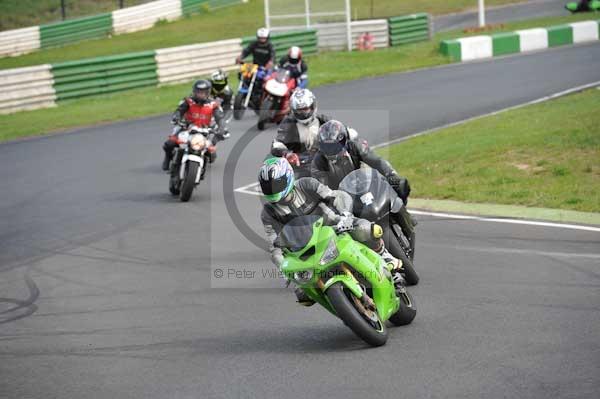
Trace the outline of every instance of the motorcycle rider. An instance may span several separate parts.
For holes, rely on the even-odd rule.
[[[182,129],[186,129],[191,124],[201,127],[211,127],[213,117],[217,125],[217,133],[211,134],[208,138],[214,146],[220,141],[230,137],[225,126],[225,122],[223,112],[218,102],[210,97],[211,87],[211,83],[207,80],[202,79],[195,82],[192,88],[192,95],[184,98],[172,116],[172,124],[177,125],[170,136],[176,136]],[[168,170],[173,155],[173,151],[177,146],[175,141],[170,138],[163,144],[163,149],[165,153],[164,159],[162,165],[162,170]]]
[[[302,58],[302,52],[301,48],[296,46],[292,46],[288,51],[287,55],[281,58],[279,62],[278,66],[287,70],[291,72],[291,77],[295,79],[297,87],[304,89],[308,86],[308,66]]]
[[[270,33],[269,29],[263,27],[263,28],[258,29],[256,34],[257,40],[250,43],[248,45],[236,59],[236,64],[241,64],[243,59],[250,55],[253,55],[253,63],[266,68],[267,69],[271,69],[276,56],[275,51],[275,47],[269,39],[270,37]]]
[[[311,175],[321,182],[336,190],[343,178],[352,171],[358,169],[364,163],[381,173],[406,204],[411,190],[408,180],[397,173],[389,163],[370,150],[366,140],[351,140],[348,130],[345,125],[336,120],[330,120],[319,128],[318,139],[318,150],[313,159],[311,166]]]
[[[219,101],[224,114],[224,118],[227,122],[231,119],[231,115],[233,111],[233,92],[228,84],[228,74],[221,69],[217,69],[211,74],[210,81],[212,86],[211,91],[211,96]]]
[[[323,216],[326,225],[336,226],[338,232],[348,231],[354,239],[367,245],[378,253],[390,267],[394,282],[398,284],[404,284],[404,280],[400,273],[401,263],[387,251],[381,238],[383,233],[381,227],[366,220],[354,217],[352,213],[352,199],[349,194],[342,191],[333,190],[310,177],[302,178],[295,180],[293,168],[285,158],[274,157],[265,160],[259,171],[258,178],[265,202],[261,214],[261,218],[269,244],[272,262],[280,268],[284,258],[282,249],[277,239],[279,234],[285,225],[297,216],[310,215]],[[306,306],[310,306],[314,303],[301,289],[296,288],[295,292],[299,303]]]
[[[388,162],[380,157],[371,150],[365,140],[350,140],[347,128],[340,122],[336,120],[331,120],[320,127],[318,139],[319,150],[312,160],[311,169],[311,175],[320,182],[334,190],[338,189],[340,183],[346,175],[355,170],[360,168],[362,162],[378,171],[385,177],[390,185],[406,205],[411,189],[409,182],[405,177],[401,177]],[[407,236],[411,236],[417,223],[403,206],[401,211],[406,222],[400,226]]]

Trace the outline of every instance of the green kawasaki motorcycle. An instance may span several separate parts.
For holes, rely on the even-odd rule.
[[[403,286],[395,287],[388,267],[378,254],[363,244],[355,241],[348,233],[337,234],[333,227],[323,225],[323,218],[315,215],[308,215],[295,218],[283,228],[278,238],[279,244],[283,249],[285,259],[281,267],[283,274],[305,291],[309,297],[338,317],[358,336],[372,346],[382,346],[387,341],[388,331],[385,324],[387,320],[398,326],[410,324],[416,315],[416,307],[411,296]]]

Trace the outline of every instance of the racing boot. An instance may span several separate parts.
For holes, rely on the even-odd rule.
[[[168,171],[169,169],[169,165],[173,155],[173,151],[174,145],[173,146],[172,141],[169,140],[164,143],[163,148],[164,152],[164,156],[162,164],[162,170],[164,171]]]
[[[297,298],[297,303],[301,304],[300,305],[308,307],[314,305],[315,301],[310,298],[306,293],[305,291],[298,287],[297,286],[294,290],[295,294]]]

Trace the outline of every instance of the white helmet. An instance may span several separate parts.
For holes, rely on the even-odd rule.
[[[258,29],[256,35],[258,39],[268,39],[270,35],[270,33],[269,29],[263,27]]]
[[[298,89],[293,93],[291,101],[291,109],[293,114],[297,121],[306,125],[310,124],[314,119],[317,108],[316,98],[310,90],[306,89]]]

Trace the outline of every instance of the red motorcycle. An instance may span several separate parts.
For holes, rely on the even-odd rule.
[[[289,101],[292,93],[296,87],[296,80],[292,78],[289,70],[281,68],[277,68],[265,79],[258,122],[257,126],[259,130],[265,130],[265,123],[279,123],[286,116],[289,111]]]

